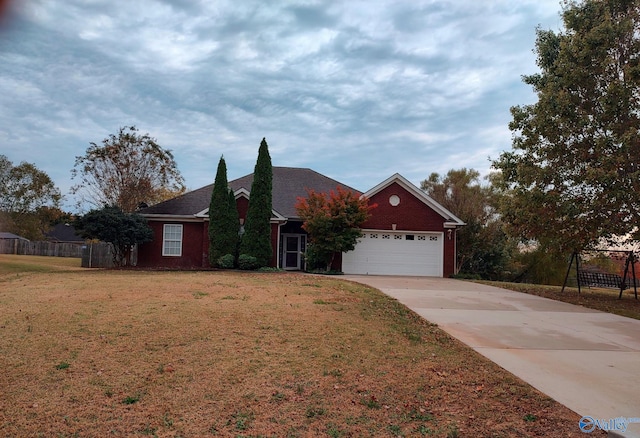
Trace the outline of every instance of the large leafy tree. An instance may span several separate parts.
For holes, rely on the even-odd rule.
[[[557,33],[538,29],[535,49],[540,73],[524,76],[524,82],[532,86],[538,97],[536,104],[512,107],[513,150],[502,154],[492,165],[501,172],[500,184],[506,194],[501,209],[504,220],[510,224],[511,230],[523,239],[535,239],[542,245],[562,251],[580,249],[616,236],[623,239],[637,238],[640,218],[640,3],[636,0],[586,0],[581,2],[567,1],[562,12],[565,31]]]
[[[172,198],[185,191],[185,185],[171,151],[163,149],[149,134],[141,135],[135,126],[120,127],[117,135],[112,134],[103,140],[101,144],[91,143],[84,156],[77,156],[71,178],[79,180],[70,191],[79,196],[79,206],[86,202],[95,207],[117,206],[125,212],[133,212],[142,205],[151,205],[164,200]]]
[[[112,248],[114,266],[124,266],[131,263],[131,255],[133,247],[137,244],[153,241],[153,232],[144,217],[136,213],[127,213],[115,206],[108,206],[101,209],[92,210],[75,220],[74,225],[78,234],[84,238],[101,240],[110,244]]]
[[[303,228],[309,235],[310,246],[309,250],[315,260],[323,263],[327,271],[331,270],[332,263],[336,253],[347,252],[354,249],[358,239],[362,236],[361,226],[370,216],[370,210],[376,207],[376,204],[370,205],[368,199],[359,196],[351,191],[339,187],[329,193],[319,193],[312,190],[308,191],[307,198],[299,198],[296,205],[296,209],[299,216],[303,221]]]
[[[4,155],[0,155],[0,225],[4,231],[9,231],[22,236],[31,240],[39,240],[43,238],[43,234],[48,230],[54,217],[53,212],[60,212],[59,207],[62,197],[60,192],[51,179],[46,173],[38,169],[34,164],[23,162],[16,166]]]
[[[456,170],[452,169],[444,176],[434,173],[421,183],[421,187],[429,196],[454,213],[467,224],[458,230],[457,249],[457,267],[459,272],[478,275],[487,279],[500,279],[507,267],[512,253],[515,248],[512,240],[508,238],[503,229],[503,223],[494,206],[497,195],[491,184],[482,185],[480,181],[480,175],[477,170],[463,168]]]
[[[260,145],[257,160],[254,171],[246,220],[240,247],[240,255],[255,257],[258,267],[264,267],[269,265],[272,255],[271,237],[272,195],[272,184],[273,176],[272,165],[267,143],[264,137]]]
[[[238,240],[239,223],[238,212],[232,190],[228,186],[226,162],[221,156],[218,166],[211,198],[209,209],[209,261],[212,266],[220,265],[219,258],[228,254],[235,256]]]

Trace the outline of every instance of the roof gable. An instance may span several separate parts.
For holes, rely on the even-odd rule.
[[[466,224],[460,219],[409,181],[398,173],[396,173],[387,179],[366,192],[363,196],[369,198],[380,192],[391,185],[395,183],[399,185],[438,214],[445,219],[445,225],[454,226],[462,226]]]

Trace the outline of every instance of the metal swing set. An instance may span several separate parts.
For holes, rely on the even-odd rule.
[[[562,292],[564,292],[574,261],[576,265],[576,279],[579,293],[581,293],[581,286],[619,289],[619,295],[618,299],[622,299],[623,291],[630,288],[630,282],[633,286],[635,299],[638,299],[637,281],[635,265],[636,261],[636,257],[633,250],[591,250],[589,251],[608,253],[622,253],[626,254],[625,266],[623,276],[611,273],[597,272],[590,271],[582,269],[580,258],[580,252],[573,252],[565,277]]]

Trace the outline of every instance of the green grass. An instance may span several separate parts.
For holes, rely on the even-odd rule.
[[[337,302],[326,301],[322,299],[318,299],[313,301],[314,304],[323,305],[337,304],[335,303]]]
[[[122,403],[126,405],[129,405],[137,403],[140,399],[140,396],[138,395],[129,395],[131,396],[127,396],[123,399]]]

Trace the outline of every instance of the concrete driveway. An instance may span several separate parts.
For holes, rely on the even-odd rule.
[[[369,285],[396,299],[417,313],[499,365],[580,415],[604,420],[621,418],[640,420],[640,321],[530,295],[458,280],[427,277],[394,277],[345,275],[345,279]],[[613,436],[640,437],[640,423],[630,423],[625,433],[612,434]]]

